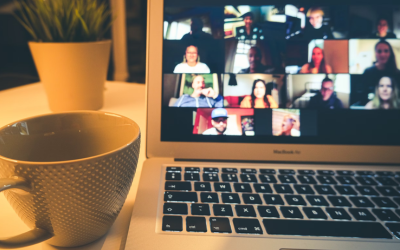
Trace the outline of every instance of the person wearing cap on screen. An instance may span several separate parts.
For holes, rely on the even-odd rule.
[[[228,117],[228,113],[226,109],[222,108],[217,108],[212,111],[211,116],[212,120],[211,121],[213,127],[206,130],[201,134],[206,135],[242,135],[239,131],[228,128],[228,122],[227,124]]]
[[[334,85],[333,81],[329,78],[325,78],[322,82],[320,92],[315,95],[316,96],[311,97],[309,103],[308,108],[319,109],[343,109],[343,105],[341,101],[341,100],[338,99],[334,93]]]
[[[174,107],[195,107],[199,108],[200,107],[204,108],[223,107],[223,97],[217,93],[211,88],[205,88],[205,81],[203,76],[199,75],[193,77],[192,85],[193,91],[192,95],[184,94],[175,102]]]
[[[245,24],[244,26],[237,27],[236,30],[236,38],[242,40],[251,40],[258,39],[260,35],[261,33],[262,35],[262,30],[254,24],[254,14],[251,12],[247,12],[240,17],[242,17]]]

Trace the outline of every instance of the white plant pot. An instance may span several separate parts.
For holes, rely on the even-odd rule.
[[[29,42],[29,46],[40,78],[41,83],[43,83],[48,99],[50,109],[55,112],[74,110],[99,110],[103,105],[103,95],[110,55],[111,41],[69,43],[55,43]]]

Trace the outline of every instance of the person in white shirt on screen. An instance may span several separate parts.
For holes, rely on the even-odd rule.
[[[213,126],[213,127],[206,130],[201,134],[205,135],[242,135],[239,131],[228,128],[228,124],[227,121],[228,117],[228,113],[226,109],[222,108],[217,108],[212,111],[211,118],[212,118],[211,122]]]
[[[200,62],[200,58],[198,54],[198,49],[195,45],[191,45],[186,48],[186,51],[184,57],[184,61],[176,66],[173,72],[174,73],[210,73],[210,71],[209,67],[205,64]]]

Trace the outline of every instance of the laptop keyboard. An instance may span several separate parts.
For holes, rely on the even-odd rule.
[[[260,235],[315,236],[324,237],[339,237],[385,239],[400,239],[400,172],[378,171],[351,171],[315,170],[267,169],[240,168],[182,167],[170,166],[165,168],[165,178],[162,215],[162,231],[174,232],[213,233]]]

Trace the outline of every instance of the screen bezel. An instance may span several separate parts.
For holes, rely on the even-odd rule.
[[[264,161],[301,162],[364,163],[375,163],[400,164],[400,146],[376,146],[354,145],[331,145],[309,144],[261,144],[210,142],[173,142],[161,141],[161,119],[162,97],[162,63],[164,0],[148,0],[147,33],[147,59],[146,80],[147,86],[146,91],[146,113],[147,119],[146,140],[146,153],[147,157],[170,157],[178,159],[225,160]]]

